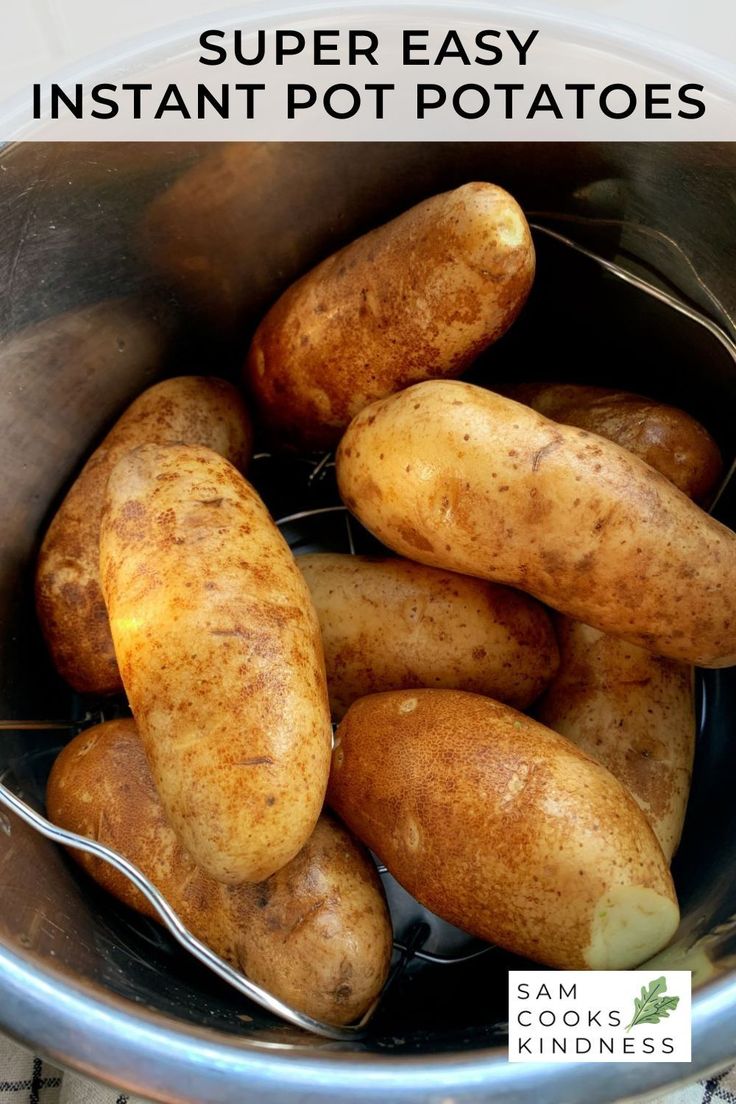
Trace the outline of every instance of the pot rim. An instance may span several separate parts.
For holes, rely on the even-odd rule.
[[[614,1098],[619,1102],[705,1077],[729,1065],[736,1055],[732,1023],[736,981],[730,976],[706,982],[692,997],[693,1059],[692,1063],[607,1063],[604,1077],[597,1063],[510,1064],[504,1048],[425,1055],[329,1052],[282,1043],[239,1039],[213,1029],[175,1021],[121,997],[90,991],[56,970],[43,969],[0,946],[0,971],[5,999],[0,1004],[0,1027],[23,1044],[33,1046],[43,1033],[42,1051],[50,1061],[147,1098],[191,1104],[236,1104],[245,1089],[256,1099],[273,1102],[316,1094],[313,1099],[375,1104],[389,1093],[400,1104],[429,1099],[486,1100],[489,1086],[507,1102],[535,1099],[580,1104],[601,1104]],[[82,1032],[79,1026],[94,1023],[94,1032]]]

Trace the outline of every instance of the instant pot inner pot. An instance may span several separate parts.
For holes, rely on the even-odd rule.
[[[85,455],[129,399],[159,375],[201,372],[236,377],[252,324],[280,288],[338,244],[434,192],[474,178],[492,180],[509,188],[538,220],[596,248],[721,320],[731,307],[719,291],[728,248],[711,223],[735,155],[725,147],[304,146],[267,147],[273,187],[260,186],[260,215],[236,188],[227,216],[246,229],[239,262],[245,291],[252,267],[254,298],[233,304],[224,281],[219,316],[217,285],[197,302],[185,277],[178,285],[157,271],[140,233],[151,201],[194,163],[216,165],[220,150],[191,147],[26,147],[7,149],[2,158],[5,344],[1,347],[4,525],[0,540],[0,778],[41,810],[45,781],[56,751],[80,726],[126,712],[123,700],[84,700],[68,691],[51,668],[36,627],[32,599],[33,562],[40,535]],[[705,423],[732,463],[736,368],[729,352],[705,327],[603,271],[594,261],[537,232],[538,276],[530,302],[512,330],[467,376],[479,385],[546,378],[626,387],[681,405]],[[343,1050],[348,1046],[303,1035],[248,1003],[190,960],[157,925],[132,913],[97,889],[62,852],[15,818],[0,811],[0,943],[42,968],[118,995],[165,1016],[263,1042]],[[398,939],[418,947],[382,1004],[361,1049],[423,1053],[503,1046],[505,1039],[507,970],[523,961],[482,945],[434,919],[387,879]],[[669,961],[692,970],[697,985],[729,970],[734,950],[736,808],[731,791],[736,758],[731,731],[736,713],[736,671],[699,674],[700,728],[691,801],[674,872],[684,919]],[[278,458],[261,445],[249,475],[272,510],[294,551],[377,551],[377,543],[339,508],[332,466],[318,457]],[[165,352],[150,363],[126,358],[126,332],[116,334],[117,356],[104,347],[94,364],[69,354],[63,324],[55,340],[53,318],[112,297],[133,302],[159,334]],[[50,337],[17,354],[18,332],[40,322]],[[736,496],[728,488],[715,508],[722,521],[736,526]],[[274,258],[269,256],[267,227],[279,224]],[[175,233],[183,240],[199,233],[183,222]],[[197,248],[206,257],[208,235],[202,231]],[[219,250],[217,225],[212,225],[212,255]],[[641,222],[655,233],[632,232],[631,223]]]

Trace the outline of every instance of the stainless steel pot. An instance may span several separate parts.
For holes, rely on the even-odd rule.
[[[40,807],[46,771],[74,724],[97,715],[104,703],[76,699],[54,675],[38,635],[32,608],[32,566],[40,532],[81,459],[126,401],[159,374],[192,371],[236,374],[253,322],[284,286],[326,252],[426,195],[476,177],[507,186],[539,219],[650,278],[734,332],[736,145],[532,145],[304,144],[232,147],[24,144],[6,149],[0,158],[0,329],[0,435],[2,526],[0,533],[0,719],[0,777]],[[736,809],[731,794],[736,752],[731,735],[736,708],[736,671],[710,672],[701,681],[702,723],[692,801],[675,871],[684,918],[670,961],[694,970],[693,1066],[509,1066],[503,1049],[507,958],[498,952],[452,967],[415,961],[390,996],[370,1038],[355,1047],[306,1037],[241,1002],[181,956],[155,925],[123,912],[81,877],[62,854],[11,815],[0,814],[0,1027],[50,1058],[154,1099],[184,1101],[463,1100],[610,1101],[704,1073],[736,1059]],[[680,402],[707,423],[733,459],[736,374],[732,358],[698,326],[603,275],[596,266],[540,239],[540,278],[525,318],[478,368],[484,379],[543,376],[618,383]],[[264,479],[264,493],[286,514],[302,493],[274,470]],[[734,494],[726,493],[717,507],[723,520],[736,524]],[[331,543],[330,533],[305,530],[291,536],[308,544]]]

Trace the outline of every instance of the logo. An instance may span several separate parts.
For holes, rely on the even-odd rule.
[[[691,1058],[691,973],[687,971],[668,971],[667,975],[653,976],[642,971],[511,971],[509,975],[509,1061],[514,1062],[689,1062]]]
[[[665,976],[652,981],[648,989],[643,985],[640,997],[634,997],[634,1016],[625,1031],[629,1032],[633,1026],[648,1024],[658,1024],[662,1018],[668,1018],[669,1012],[676,1010],[680,997],[666,995],[667,982]]]

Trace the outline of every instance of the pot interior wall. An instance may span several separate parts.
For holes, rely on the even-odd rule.
[[[0,732],[0,777],[39,808],[52,756],[79,724],[124,710],[124,703],[83,700],[71,694],[52,671],[34,620],[31,571],[41,532],[84,456],[129,399],[159,375],[201,372],[236,377],[253,324],[284,286],[329,251],[427,195],[475,178],[502,183],[541,221],[644,273],[726,326],[736,312],[736,227],[729,215],[736,160],[736,147],[691,145],[301,145],[222,148],[188,146],[25,146],[6,149],[0,163],[1,253],[0,442],[4,523],[0,535],[0,718],[12,723]],[[539,235],[539,278],[522,320],[470,373],[477,383],[547,378],[625,386],[678,403],[700,418],[717,437],[729,464],[733,459],[736,367],[724,347],[697,324],[601,272],[598,265]],[[187,960],[157,926],[114,905],[56,849],[10,815],[0,814],[0,943],[38,963],[168,1016],[258,1040],[340,1050],[339,1045],[305,1037],[247,1005]],[[674,868],[684,918],[676,950],[702,981],[731,968],[736,906],[736,808],[729,792],[736,761],[730,720],[736,713],[736,671],[708,672],[699,679],[701,721],[694,786],[683,840]],[[464,963],[438,966],[415,959],[392,990],[363,1048],[413,1053],[502,1046],[504,1037],[507,954],[494,950]],[[255,466],[253,478],[276,516],[336,502],[331,476],[309,485],[304,460],[262,460]],[[307,520],[286,530],[295,551],[346,547],[344,518]],[[732,490],[717,505],[721,520],[736,525],[736,504]],[[439,930],[432,936],[456,952],[472,949],[460,938]],[[12,727],[25,720],[57,721],[61,727],[35,731]],[[424,917],[396,894],[402,924]],[[196,174],[194,194],[179,182],[186,171]],[[145,338],[130,342],[129,325],[139,326]],[[359,547],[375,547],[355,526]]]

